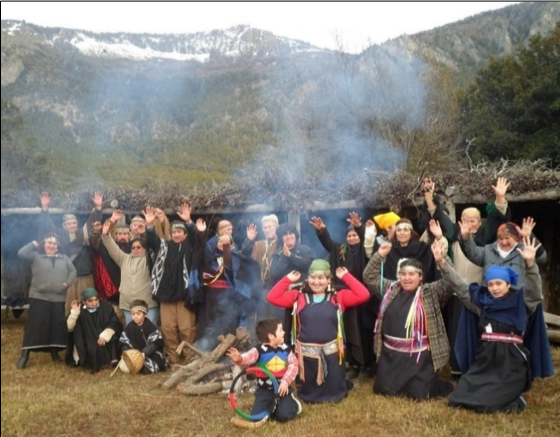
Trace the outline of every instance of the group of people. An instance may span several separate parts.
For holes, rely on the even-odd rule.
[[[334,241],[320,216],[309,220],[328,255],[328,260],[318,259],[310,248],[300,243],[298,229],[290,223],[280,224],[275,214],[262,217],[263,239],[257,240],[258,230],[254,223],[246,228],[246,238],[239,249],[234,242],[232,222],[220,220],[213,238],[206,239],[207,227],[202,218],[193,223],[189,204],[182,204],[178,220],[170,223],[163,211],[149,206],[127,226],[123,222],[123,213],[117,210],[102,224],[102,193],[93,194],[94,209],[83,229],[78,229],[75,216],[64,216],[62,229],[55,229],[48,213],[50,196],[43,192],[40,238],[19,250],[19,257],[31,263],[32,281],[29,296],[30,309],[18,368],[25,368],[31,351],[49,351],[56,362],[59,350],[66,349],[66,363],[94,370],[117,363],[121,352],[134,347],[145,357],[142,373],[153,373],[192,359],[192,355],[178,356],[177,347],[184,340],[208,351],[217,345],[219,335],[233,332],[243,325],[255,331],[260,345],[243,354],[233,348],[227,353],[234,363],[245,366],[255,363],[272,371],[280,384],[278,393],[283,402],[276,402],[266,375],[261,373],[253,413],[265,411],[279,420],[290,420],[302,410],[290,384],[295,380],[299,399],[309,403],[340,402],[355,385],[350,379],[377,370],[373,390],[377,394],[424,399],[449,396],[449,406],[470,408],[477,412],[522,411],[527,404],[522,394],[530,388],[533,377],[552,375],[552,365],[542,317],[542,291],[538,265],[546,264],[546,253],[532,233],[535,222],[527,217],[519,227],[513,223],[505,195],[510,183],[500,177],[494,187],[496,200],[488,206],[484,222],[477,208],[466,208],[457,223],[453,223],[435,194],[435,183],[428,178],[423,181],[424,201],[417,234],[411,221],[389,211],[363,223],[357,213],[350,213],[343,242]],[[459,384],[439,378],[437,372],[449,363]],[[538,355],[529,349],[538,344]]]

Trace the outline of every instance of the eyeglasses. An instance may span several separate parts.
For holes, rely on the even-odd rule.
[[[140,245],[136,246],[131,246],[131,249],[134,250],[140,250],[144,248]]]

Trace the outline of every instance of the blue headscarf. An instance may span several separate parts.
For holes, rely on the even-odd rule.
[[[492,280],[500,279],[506,282],[511,285],[516,286],[518,282],[519,274],[514,270],[508,267],[493,265],[486,270],[485,275],[485,282],[487,283]]]
[[[471,301],[482,309],[484,317],[515,327],[517,331],[524,332],[526,325],[526,310],[523,289],[519,290],[512,290],[505,296],[498,298],[493,297],[486,287],[475,284],[471,284],[470,289],[471,297]],[[516,271],[508,267],[493,265],[486,270],[484,278],[486,282],[498,279],[502,280],[513,286],[517,285],[518,281],[519,275]]]

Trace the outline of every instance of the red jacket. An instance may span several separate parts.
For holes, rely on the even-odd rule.
[[[347,308],[356,306],[365,302],[369,299],[370,295],[366,287],[349,273],[346,273],[341,279],[349,288],[340,290],[336,294],[336,300],[333,304],[338,303],[343,311]],[[291,308],[298,298],[298,313],[302,310],[305,305],[305,298],[298,288],[288,289],[291,283],[286,275],[271,289],[267,297],[268,302],[276,306],[284,308]]]

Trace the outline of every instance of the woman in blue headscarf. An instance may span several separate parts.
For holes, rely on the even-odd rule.
[[[516,289],[519,273],[508,267],[493,265],[486,270],[484,278],[485,285],[471,284],[468,293],[466,287],[458,292],[463,300],[470,291],[470,302],[465,302],[469,309],[479,314],[479,327],[482,333],[480,346],[477,350],[475,360],[468,370],[460,379],[457,387],[449,398],[449,405],[453,407],[464,407],[481,413],[504,412],[521,412],[528,406],[522,394],[531,388],[530,363],[530,354],[523,344],[523,336],[527,323],[527,307],[543,299],[541,281],[534,254],[540,245],[526,238],[523,250],[517,249],[525,261],[526,282],[524,288]]]

